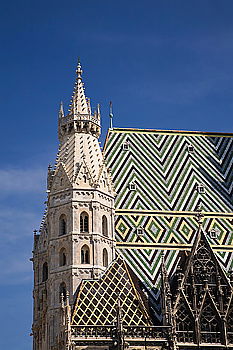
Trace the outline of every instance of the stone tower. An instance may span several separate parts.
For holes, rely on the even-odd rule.
[[[82,69],[79,61],[76,72],[77,76],[69,112],[65,116],[62,104],[59,112],[58,131],[60,144],[55,165],[48,168],[48,191],[47,209],[39,233],[35,232],[33,256],[34,280],[34,309],[33,326],[34,350],[40,350],[57,349],[61,322],[60,308],[61,298],[69,296],[69,302],[72,306],[76,296],[76,292],[82,279],[95,279],[99,277],[114,258],[115,245],[114,232],[114,191],[109,171],[105,164],[98,140],[100,133],[100,109],[98,105],[96,112],[91,111],[90,99],[86,98],[82,78]]]

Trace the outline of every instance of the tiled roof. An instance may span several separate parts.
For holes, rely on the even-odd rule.
[[[109,130],[104,149],[107,166],[111,169],[111,175],[117,195],[115,201],[115,228],[116,246],[121,252],[130,267],[142,282],[146,284],[153,293],[159,303],[161,251],[164,251],[164,258],[168,273],[172,275],[180,259],[180,252],[185,249],[191,250],[198,227],[197,215],[199,210],[203,216],[203,228],[213,249],[218,251],[217,256],[227,271],[233,267],[233,233],[232,228],[233,212],[233,163],[232,159],[233,149],[233,134],[181,131],[134,129],[113,128]]]
[[[86,325],[90,326],[95,325],[112,325],[116,323],[118,304],[121,307],[122,323],[131,326],[145,326],[151,324],[146,308],[138,290],[137,290],[131,277],[131,273],[123,259],[119,255],[112,263],[103,275],[99,280],[84,280],[81,284],[78,296],[76,302],[72,318],[72,325]]]

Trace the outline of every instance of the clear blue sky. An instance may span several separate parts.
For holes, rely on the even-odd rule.
[[[0,349],[23,350],[31,349],[30,337],[32,298],[32,284],[31,257],[33,229],[38,228],[44,207],[47,163],[54,161],[57,148],[57,114],[59,102],[63,99],[66,109],[74,86],[76,58],[81,57],[87,96],[92,97],[92,105],[101,104],[103,129],[105,134],[108,124],[108,102],[112,99],[114,111],[114,126],[165,129],[177,129],[232,132],[233,96],[233,2],[229,0],[222,1],[208,0],[175,0],[147,0],[141,1],[133,0],[94,0],[46,1],[24,0],[18,1],[2,1],[0,15],[0,80],[1,121],[0,212],[1,251],[0,260],[0,298],[1,302],[0,325]]]

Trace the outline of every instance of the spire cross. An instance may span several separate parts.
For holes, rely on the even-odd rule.
[[[110,101],[109,110],[110,124],[110,129],[114,128],[113,127],[113,116],[112,105],[112,101]]]

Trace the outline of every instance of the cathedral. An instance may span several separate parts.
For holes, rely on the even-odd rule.
[[[112,127],[112,112],[110,108],[110,127],[102,150],[98,141],[101,131],[100,106],[92,112],[90,100],[85,94],[81,65],[78,61],[74,91],[68,113],[65,113],[61,104],[58,117],[58,127],[59,147],[55,164],[48,167],[46,208],[39,231],[34,230],[33,265],[34,274],[33,307],[33,350],[156,350],[233,349],[233,201],[233,134],[228,133],[120,128]]]

